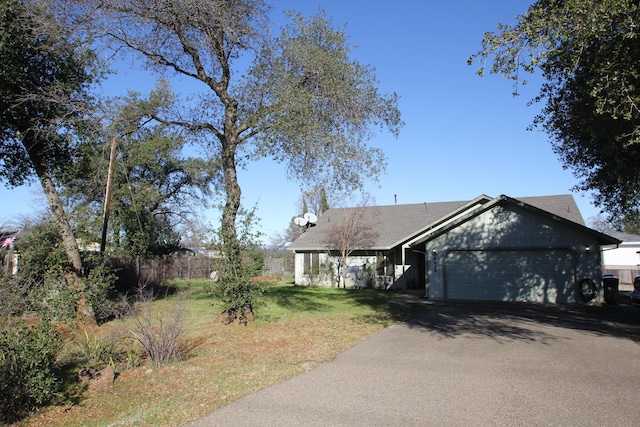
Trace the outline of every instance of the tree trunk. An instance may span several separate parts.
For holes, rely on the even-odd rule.
[[[221,138],[222,148],[222,162],[226,200],[222,215],[222,222],[221,227],[223,242],[234,275],[237,277],[241,274],[241,252],[236,229],[236,220],[241,204],[241,189],[238,182],[236,161],[235,157],[238,143],[237,114],[237,103],[225,92],[220,95],[225,105],[225,112],[224,133]]]
[[[63,204],[56,189],[50,174],[37,160],[37,156],[31,155],[35,170],[37,174],[53,215],[56,226],[63,242],[69,264],[73,268],[64,275],[68,286],[78,294],[78,299],[76,302],[76,319],[82,324],[88,326],[93,326],[97,325],[94,310],[86,296],[86,290],[81,278],[82,270],[82,262],[78,246],[68,218],[64,209]]]
[[[248,295],[243,295],[243,281],[247,279],[244,275],[242,260],[241,243],[238,238],[236,226],[237,217],[241,204],[241,189],[238,182],[236,160],[236,152],[238,145],[238,129],[236,123],[237,104],[229,98],[225,98],[227,107],[225,117],[225,132],[221,135],[222,151],[221,155],[226,199],[222,214],[222,220],[221,229],[224,254],[227,258],[227,268],[225,274],[231,276],[220,280],[229,280],[238,287],[239,294],[233,303],[223,314],[232,319],[245,323],[254,317],[252,305],[245,300]]]
[[[226,201],[222,214],[222,222],[221,227],[223,243],[232,270],[232,274],[237,277],[241,272],[241,252],[236,229],[236,220],[241,201],[241,189],[238,182],[235,158],[235,144],[226,143],[223,147],[222,159],[225,183]]]

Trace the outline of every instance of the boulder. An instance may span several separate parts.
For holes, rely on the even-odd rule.
[[[103,390],[109,387],[114,383],[115,379],[115,370],[113,366],[109,365],[104,369],[100,371],[95,372],[93,376],[89,379],[88,384],[88,389],[93,390]]]

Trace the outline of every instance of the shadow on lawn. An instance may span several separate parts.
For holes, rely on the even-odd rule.
[[[549,336],[542,331],[536,329],[536,325],[552,326],[584,331],[600,335],[631,339],[640,343],[640,309],[627,304],[590,306],[489,302],[443,302],[432,305],[430,310],[419,313],[406,320],[406,324],[413,328],[423,328],[446,338],[464,335],[490,337],[498,341],[508,340],[545,341]]]
[[[271,302],[289,310],[299,312],[317,312],[348,311],[350,307],[354,309],[354,321],[369,323],[393,323],[405,321],[428,309],[426,306],[413,304],[398,304],[390,301],[399,293],[369,289],[315,288],[290,285],[292,286],[282,286],[270,287],[267,293],[267,299]],[[363,307],[372,308],[375,314],[358,314],[357,309]]]
[[[269,300],[278,305],[293,311],[326,311],[334,304],[330,304],[330,298],[335,297],[333,293],[318,293],[314,288],[295,286],[282,286],[270,287],[267,292],[267,296]]]

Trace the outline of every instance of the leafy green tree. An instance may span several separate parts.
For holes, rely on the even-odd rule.
[[[486,68],[515,81],[516,87],[526,82],[523,75],[540,70],[544,81],[539,95],[534,101],[545,101],[545,105],[533,124],[542,127],[551,137],[554,150],[566,168],[570,168],[581,182],[575,189],[595,192],[595,203],[614,216],[628,215],[629,211],[637,211],[640,205],[640,6],[633,0],[538,0],[523,15],[518,17],[516,25],[499,25],[497,33],[485,33],[483,40],[482,49],[470,58],[469,62],[479,61],[481,76]]]
[[[153,116],[156,120],[188,130],[205,146],[218,167],[221,188],[225,199],[222,210],[221,233],[230,260],[236,264],[234,271],[241,272],[241,249],[236,228],[236,220],[241,202],[241,190],[238,180],[238,170],[248,160],[268,157],[286,163],[289,174],[297,178],[327,182],[336,188],[360,187],[364,179],[377,176],[386,164],[381,151],[367,146],[364,142],[378,129],[387,128],[396,136],[401,125],[396,95],[381,95],[377,89],[374,70],[350,59],[350,46],[343,31],[333,29],[329,20],[322,14],[307,19],[299,15],[290,15],[292,23],[283,28],[279,37],[271,37],[267,13],[270,6],[263,0],[241,0],[230,2],[211,0],[187,0],[179,2],[164,0],[76,0],[92,11],[91,19],[85,19],[97,34],[106,34],[114,47],[127,49],[143,57],[150,69],[174,73],[199,82],[203,90],[196,98]],[[370,164],[371,168],[361,169],[362,163]]]
[[[43,189],[65,248],[70,268],[67,277],[70,286],[76,289],[79,295],[77,312],[80,317],[90,323],[95,323],[94,311],[84,296],[84,286],[80,278],[82,263],[73,230],[59,194],[59,181],[65,166],[70,163],[74,152],[74,130],[87,113],[89,103],[88,88],[100,74],[96,67],[97,62],[94,53],[80,39],[73,36],[64,25],[54,19],[45,1],[2,0],[0,4],[0,59],[0,140],[0,179],[10,186],[17,186],[37,177]]]
[[[99,138],[106,142],[115,138],[117,145],[117,157],[114,167],[109,219],[110,231],[110,250],[135,256],[157,255],[169,253],[181,247],[181,240],[178,227],[182,223],[193,219],[198,204],[204,205],[206,197],[211,195],[211,186],[216,176],[211,161],[186,155],[187,141],[170,126],[148,119],[148,115],[166,106],[167,98],[166,82],[162,82],[145,100],[139,94],[131,92],[126,97],[110,101],[104,110],[111,111],[111,124]],[[100,222],[88,226],[88,232],[94,236],[87,239],[95,239],[101,226],[104,195],[108,161],[105,157],[104,143],[89,143],[84,146],[83,162],[77,162],[74,168],[72,184],[67,187],[67,191],[76,208],[89,207],[86,217]]]

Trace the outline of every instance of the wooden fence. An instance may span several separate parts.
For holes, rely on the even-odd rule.
[[[179,255],[169,255],[144,259],[117,257],[110,258],[110,265],[117,270],[119,278],[117,286],[118,290],[126,290],[134,288],[140,284],[162,284],[169,280],[181,279],[186,281],[210,278],[212,272],[218,269],[219,259],[214,257]],[[267,276],[293,274],[294,264],[292,257],[272,257],[266,256],[262,275]]]

